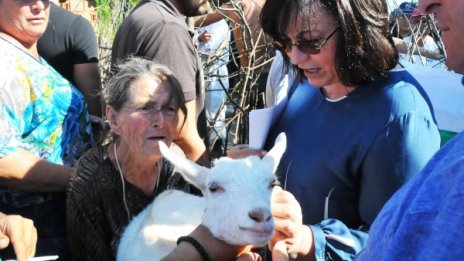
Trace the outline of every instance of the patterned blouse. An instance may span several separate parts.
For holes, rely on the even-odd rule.
[[[0,158],[7,156],[19,149],[27,151],[41,158],[57,164],[63,164],[69,166],[73,166],[79,157],[94,144],[87,107],[82,94],[68,81],[55,70],[42,58],[38,61],[26,52],[1,37],[0,39]],[[24,194],[7,188],[0,188],[0,200],[7,204],[17,207],[37,204],[44,201],[43,197],[33,196],[24,198]],[[21,195],[23,195],[20,202],[15,199]]]

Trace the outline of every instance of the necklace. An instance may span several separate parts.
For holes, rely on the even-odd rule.
[[[115,159],[118,169],[120,175],[119,175],[121,179],[123,196],[123,203],[127,214],[128,220],[129,222],[131,219],[131,215],[127,204],[125,192],[125,186],[124,177],[121,166],[120,165],[117,152],[117,145],[115,140],[113,147],[113,150]],[[157,189],[158,191],[159,182],[161,174],[161,170],[159,161],[157,161],[157,165],[159,170],[159,175],[158,175],[154,190],[154,194],[156,197]]]

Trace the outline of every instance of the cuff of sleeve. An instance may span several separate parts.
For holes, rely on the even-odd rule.
[[[309,225],[310,229],[312,230],[313,236],[313,241],[314,249],[316,260],[321,260],[321,261],[325,260],[325,249],[327,242],[326,243],[326,238],[322,229],[322,228],[316,225]]]

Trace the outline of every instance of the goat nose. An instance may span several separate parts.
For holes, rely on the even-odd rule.
[[[271,212],[269,209],[265,208],[258,208],[251,210],[249,213],[249,217],[254,221],[258,223],[271,221],[272,216]]]

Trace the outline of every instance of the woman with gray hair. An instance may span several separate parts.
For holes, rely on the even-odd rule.
[[[121,233],[130,220],[141,211],[160,193],[168,188],[190,189],[179,175],[174,175],[173,167],[163,159],[158,146],[160,139],[169,145],[177,134],[176,128],[179,122],[179,113],[186,114],[184,98],[179,82],[170,70],[164,66],[145,59],[133,57],[121,64],[119,72],[113,76],[103,91],[103,96],[106,107],[106,117],[110,129],[105,143],[97,148],[90,150],[80,159],[72,176],[67,195],[67,229],[73,260],[115,260],[115,252]]]

